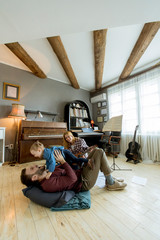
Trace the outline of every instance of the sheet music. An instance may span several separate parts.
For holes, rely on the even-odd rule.
[[[123,115],[118,116],[114,117],[113,117],[107,121],[102,130],[102,131],[106,132],[104,131],[118,131],[118,132],[122,130],[122,119]]]
[[[147,178],[143,178],[138,176],[133,176],[132,181],[134,183],[141,185],[146,185],[147,181]]]

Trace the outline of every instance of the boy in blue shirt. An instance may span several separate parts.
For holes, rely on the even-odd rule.
[[[51,148],[45,148],[43,144],[41,142],[37,141],[34,143],[33,143],[30,149],[30,153],[35,157],[41,158],[43,157],[46,161],[46,168],[48,171],[46,178],[47,179],[49,179],[51,175],[54,170],[56,165],[56,161],[54,155],[54,151],[56,150],[60,150],[64,158],[73,169],[78,169],[78,165],[76,164],[88,163],[88,166],[91,167],[91,164],[89,160],[85,158],[78,158],[69,151],[70,150],[64,149],[64,147],[63,146],[57,147],[55,146]]]

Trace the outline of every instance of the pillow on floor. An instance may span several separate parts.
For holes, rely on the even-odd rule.
[[[29,186],[31,187],[27,187],[23,189],[22,190],[23,194],[32,201],[36,203],[45,207],[51,208],[52,207],[60,207],[65,204],[71,199],[75,196],[75,192],[73,191],[66,191],[53,193],[49,193],[45,192],[41,189],[37,187],[33,186]]]
[[[91,202],[90,191],[83,191],[85,192],[80,192],[76,194],[75,195],[75,196],[64,205],[60,207],[51,207],[51,211],[62,211],[67,210],[80,209],[78,210],[83,209],[89,209],[91,206]]]

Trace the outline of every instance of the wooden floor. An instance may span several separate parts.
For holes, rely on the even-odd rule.
[[[59,212],[53,212],[48,209],[35,204],[22,195],[22,190],[23,186],[20,182],[20,170],[30,164],[23,164],[12,167],[8,165],[0,167],[0,240],[31,240],[51,240],[55,239],[64,240],[80,240],[78,239],[86,240],[90,239],[95,240],[156,240],[160,239],[160,165],[138,163],[140,164],[135,165],[131,163],[126,163],[125,159],[119,158],[115,160],[119,167],[124,168],[132,168],[132,171],[114,171],[112,176],[124,177],[128,185],[126,189],[122,191],[107,191],[105,188],[101,189],[96,186],[91,190],[91,209],[87,210],[78,210]],[[132,183],[133,176],[137,176],[147,178],[147,184],[144,186]],[[110,163],[111,165],[113,159],[109,158]]]

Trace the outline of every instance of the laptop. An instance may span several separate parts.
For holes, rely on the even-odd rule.
[[[82,128],[82,131],[86,133],[94,132],[92,128]]]

